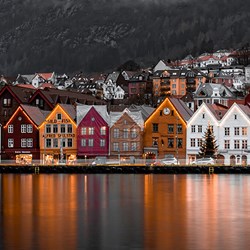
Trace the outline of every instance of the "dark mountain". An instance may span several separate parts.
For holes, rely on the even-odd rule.
[[[150,66],[160,59],[181,59],[188,54],[197,55],[203,52],[210,52],[218,49],[239,48],[247,44],[250,40],[250,2],[243,0],[210,0],[206,1],[196,0],[183,1],[145,0],[66,0],[43,1],[35,0],[0,0],[0,57],[1,61],[0,72],[5,74],[28,73],[47,71],[66,72],[82,71],[89,72],[103,71],[115,68],[129,60],[135,60],[139,65]]]

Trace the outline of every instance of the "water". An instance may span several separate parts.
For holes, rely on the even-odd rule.
[[[70,174],[30,175],[8,175],[0,175],[0,249],[72,249],[103,249],[107,250],[140,249],[186,249],[197,249],[201,250],[212,249],[250,249],[250,175],[142,175],[138,174],[110,175],[93,174],[85,175]]]

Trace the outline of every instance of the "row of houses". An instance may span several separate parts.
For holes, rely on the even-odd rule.
[[[167,155],[173,155],[183,163],[188,163],[198,157],[200,147],[208,126],[212,127],[218,146],[216,157],[223,164],[250,164],[250,107],[250,97],[246,97],[245,104],[233,103],[230,108],[218,103],[210,104],[203,102],[194,113],[182,100],[172,97],[166,97],[156,109],[145,106],[137,106],[133,105],[128,109],[118,112],[108,112],[106,105],[83,105],[58,104],[50,111],[46,111],[34,106],[21,104],[2,128],[1,153],[2,160],[10,160],[20,163],[31,163],[35,160],[40,160],[47,164],[55,164],[63,160],[69,164],[78,161],[101,156],[113,158],[135,158],[133,159],[163,158]]]

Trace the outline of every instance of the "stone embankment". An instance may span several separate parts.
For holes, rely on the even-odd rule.
[[[115,166],[74,166],[70,165],[44,166],[25,166],[9,165],[7,166],[0,166],[0,173],[5,173],[42,174],[64,173],[75,174],[207,174],[211,173],[218,174],[250,174],[250,166],[215,166],[211,167],[207,166],[131,166],[121,166],[123,165]]]

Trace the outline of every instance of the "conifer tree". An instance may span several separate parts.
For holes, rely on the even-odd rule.
[[[216,142],[212,127],[213,126],[208,125],[208,126],[203,138],[201,147],[200,148],[199,155],[202,157],[214,157],[216,155],[217,151],[218,145],[216,145]]]

